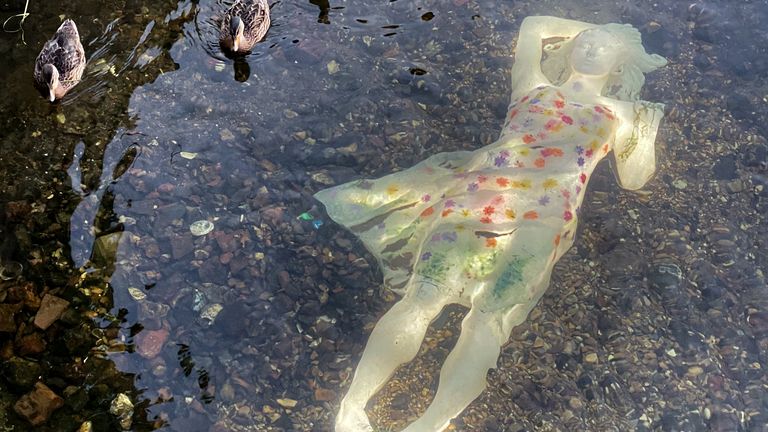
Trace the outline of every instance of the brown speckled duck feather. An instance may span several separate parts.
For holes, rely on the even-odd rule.
[[[220,25],[220,46],[226,51],[238,53],[246,53],[250,51],[256,43],[263,39],[270,26],[270,12],[269,5],[266,0],[236,0],[227,11],[222,18]],[[236,41],[233,32],[233,21],[238,17],[243,23],[242,36]]]
[[[72,20],[67,19],[60,26],[52,38],[46,42],[36,60],[34,70],[34,81],[35,85],[44,97],[49,97],[52,103],[55,99],[60,99],[80,81],[86,64],[86,58],[76,25]],[[53,69],[57,79],[51,79]]]

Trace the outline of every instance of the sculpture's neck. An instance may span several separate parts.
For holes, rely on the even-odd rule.
[[[584,75],[572,70],[571,75],[565,83],[561,87],[572,93],[577,94],[593,96],[598,96],[602,94],[602,90],[607,80],[607,76],[594,76]]]

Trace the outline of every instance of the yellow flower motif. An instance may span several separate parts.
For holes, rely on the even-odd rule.
[[[558,186],[558,182],[556,179],[552,178],[548,178],[546,179],[545,179],[542,185],[545,190],[550,190]]]
[[[526,156],[529,155],[530,151],[528,148],[523,148],[519,150],[519,154],[522,156]]]
[[[529,179],[525,179],[525,180],[518,181],[514,181],[510,184],[512,188],[525,189],[530,189],[531,185],[531,181]]]
[[[545,109],[543,112],[543,114],[550,116],[552,116],[554,113],[555,112],[551,109]]]
[[[399,188],[396,184],[392,184],[388,186],[386,190],[386,193],[391,196],[396,194],[399,190]]]
[[[516,218],[516,214],[514,210],[510,209],[506,209],[505,212],[505,216],[509,219],[513,220]]]
[[[464,231],[466,229],[464,225],[465,224],[458,224],[456,225],[455,226],[455,231],[460,232],[460,231]]]
[[[594,150],[593,151],[597,150],[600,146],[600,142],[597,140],[592,140],[590,143],[590,149]]]
[[[461,215],[464,217],[469,217],[471,214],[470,210],[466,209],[464,209],[461,211]]]
[[[580,129],[582,133],[588,133],[589,130],[588,129],[586,126],[580,126],[579,130]]]
[[[604,138],[607,136],[607,133],[605,129],[601,127],[597,129],[596,133],[599,137]]]

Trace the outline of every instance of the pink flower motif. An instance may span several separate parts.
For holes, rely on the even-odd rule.
[[[449,199],[445,201],[444,206],[446,208],[451,208],[455,206],[456,204],[456,203],[453,199]]]
[[[573,217],[572,211],[566,210],[563,215],[564,220],[566,221],[570,221]]]
[[[566,115],[563,115],[561,118],[561,120],[565,123],[569,125],[572,125],[573,123],[573,119],[570,117]]]
[[[423,195],[421,199],[422,199],[423,202],[429,202],[431,200],[431,196],[428,194],[424,194],[426,195]]]
[[[584,173],[581,173],[579,179],[581,182],[582,183],[586,183],[587,177],[588,176]]]

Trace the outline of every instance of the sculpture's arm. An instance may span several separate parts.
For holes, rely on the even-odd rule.
[[[633,102],[618,102],[613,104],[614,110],[620,121],[620,126],[616,133],[613,151],[617,178],[624,189],[635,190],[642,188],[652,176],[656,170],[655,151],[655,142],[660,122],[664,114],[663,105],[644,101]]]
[[[570,40],[583,31],[597,26],[577,21],[547,16],[531,16],[524,19],[521,26],[515,52],[515,62],[511,71],[513,91],[513,98],[528,92],[533,88],[542,84],[550,84],[548,80],[541,70],[542,48],[542,40],[553,37],[562,37]]]

